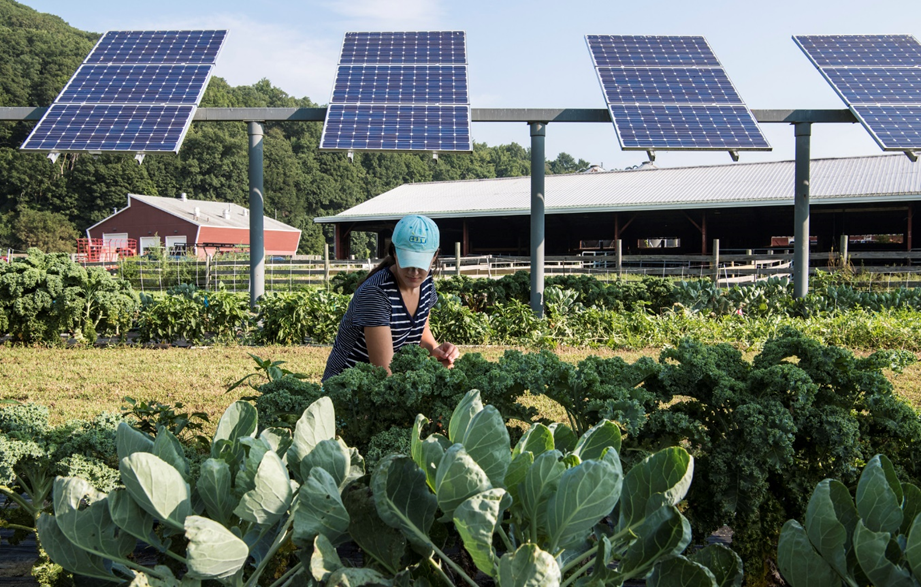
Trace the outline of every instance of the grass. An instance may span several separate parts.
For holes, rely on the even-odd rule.
[[[170,405],[180,402],[185,406],[179,411],[201,411],[209,414],[213,427],[229,403],[253,392],[244,386],[228,394],[224,391],[229,385],[253,371],[255,364],[248,354],[285,362],[284,367],[307,375],[309,380],[320,382],[330,347],[277,346],[267,347],[220,346],[201,348],[168,348],[158,349],[138,347],[82,348],[51,348],[2,346],[0,350],[0,399],[39,403],[50,408],[52,423],[57,424],[70,419],[88,419],[103,411],[118,412],[124,405],[123,398],[127,395],[139,400],[156,401]],[[631,363],[643,356],[657,356],[660,350],[651,348],[640,351],[615,351],[605,348],[561,348],[557,352],[564,360],[575,363],[592,354],[604,357],[618,356]],[[891,376],[896,392],[921,411],[921,363],[915,363],[900,375]],[[462,347],[461,353],[477,352],[493,362],[510,347]],[[531,397],[532,404],[549,417],[558,417],[559,408],[544,398]],[[862,357],[869,353],[858,352]]]

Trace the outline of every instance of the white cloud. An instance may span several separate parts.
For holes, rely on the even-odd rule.
[[[352,21],[349,25],[368,30],[427,30],[436,29],[446,10],[439,0],[335,0],[324,3],[328,9]]]

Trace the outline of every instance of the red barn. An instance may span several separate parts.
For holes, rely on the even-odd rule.
[[[138,254],[143,254],[147,248],[165,246],[173,254],[192,252],[202,257],[221,251],[229,251],[249,243],[249,209],[232,203],[186,199],[185,194],[178,198],[170,198],[128,194],[128,206],[87,229],[87,236],[90,242],[102,244],[104,248],[122,248],[124,243],[136,243]],[[301,230],[264,216],[264,238],[266,255],[295,255],[301,235]]]

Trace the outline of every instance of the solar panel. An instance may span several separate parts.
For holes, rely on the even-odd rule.
[[[468,88],[465,33],[460,31],[431,31],[427,32],[350,32],[345,35],[340,61],[320,144],[321,150],[434,151],[472,151],[472,140],[470,135],[471,113]]]
[[[813,36],[793,36],[794,40],[882,148],[889,151],[910,151],[921,150],[921,44],[912,35],[817,35]]]
[[[704,38],[699,36],[654,36],[587,35],[586,39],[622,148],[626,150],[767,150],[771,148],[750,111],[746,106]]]
[[[178,152],[210,77],[227,31],[109,31],[100,40],[23,144],[22,150],[54,151]]]

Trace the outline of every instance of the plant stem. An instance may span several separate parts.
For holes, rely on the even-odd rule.
[[[9,499],[17,503],[21,507],[32,514],[33,518],[39,511],[31,504],[10,488],[6,486],[0,486],[0,493],[4,494]]]
[[[293,523],[296,507],[296,500],[288,518],[276,538],[258,566],[245,584],[245,587],[254,587],[258,581],[261,574],[264,570],[270,560],[278,550],[287,538],[290,527]]]
[[[506,547],[509,552],[513,552],[516,550],[514,545],[500,524],[497,526],[497,530]]]
[[[479,587],[476,582],[471,579],[462,569],[442,552],[438,547],[431,543],[429,544],[444,562],[450,566],[454,571],[460,575],[460,577],[472,587]]]
[[[455,587],[453,582],[444,571],[441,566],[437,564],[430,558],[428,560],[429,563],[442,578],[445,582],[448,587]]]
[[[304,570],[303,562],[299,562],[287,571],[269,587],[280,587],[287,581],[294,578],[294,576]]]
[[[591,565],[584,565],[573,573],[572,575],[561,584],[561,587],[567,587],[573,583],[577,579],[588,571]]]
[[[30,527],[11,523],[7,523],[1,526],[4,528],[31,532],[35,532],[36,529],[34,527]]]
[[[596,548],[592,548],[587,551],[571,561],[564,566],[561,570],[561,575],[564,575],[589,558],[597,553]]]

